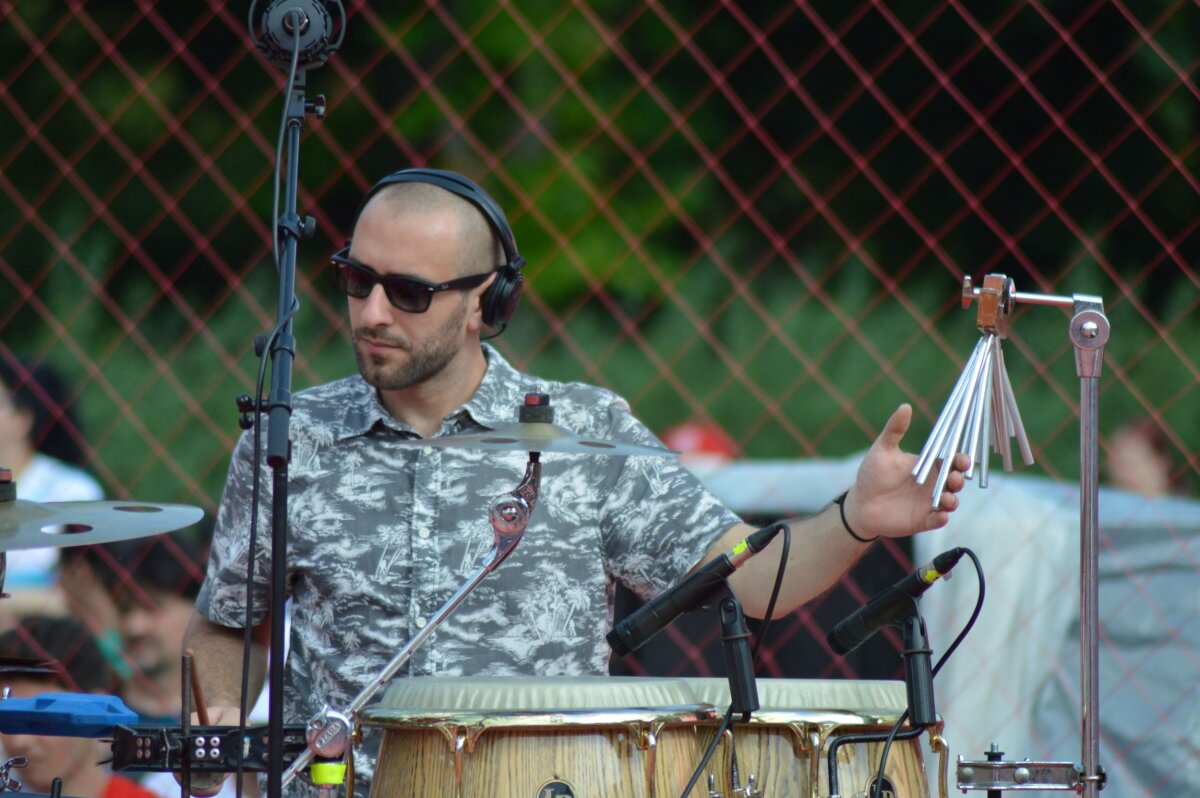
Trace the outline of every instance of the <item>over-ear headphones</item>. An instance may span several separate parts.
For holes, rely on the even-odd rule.
[[[485,324],[502,332],[514,314],[519,300],[524,281],[520,271],[525,261],[518,253],[511,228],[500,206],[478,185],[467,177],[452,171],[428,168],[409,168],[389,174],[373,185],[362,201],[356,219],[372,196],[387,186],[407,182],[425,183],[444,189],[472,203],[482,213],[501,244],[506,262],[496,268],[497,275],[482,297],[482,319]]]

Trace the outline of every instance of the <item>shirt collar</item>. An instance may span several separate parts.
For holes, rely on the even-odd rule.
[[[463,413],[475,424],[490,429],[517,422],[518,407],[524,402],[524,393],[533,389],[523,385],[529,378],[516,370],[492,345],[482,344],[488,366],[480,386],[466,404],[454,412]]]
[[[482,344],[487,366],[483,379],[477,390],[468,401],[448,414],[450,432],[441,431],[438,435],[458,433],[475,426],[491,429],[517,421],[518,406],[523,402],[525,393],[537,387],[525,385],[529,378],[519,372],[490,344]],[[345,439],[365,434],[378,424],[415,437],[415,430],[393,418],[382,404],[377,390],[358,375],[350,378],[353,399],[347,402],[338,439]]]

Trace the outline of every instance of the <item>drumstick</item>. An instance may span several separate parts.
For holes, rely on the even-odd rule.
[[[194,700],[195,709],[200,725],[206,726],[210,724],[209,718],[197,670],[194,663],[194,650],[189,648],[184,651],[184,656],[190,665],[190,676],[191,688]]]

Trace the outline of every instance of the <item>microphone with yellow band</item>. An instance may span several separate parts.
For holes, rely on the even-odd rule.
[[[956,548],[938,555],[929,563],[918,568],[895,584],[875,595],[863,606],[837,624],[827,637],[828,644],[836,654],[843,655],[855,650],[883,627],[898,621],[914,608],[916,600],[940,578],[948,574],[966,552],[964,548]]]
[[[619,622],[605,637],[618,656],[625,656],[638,649],[684,613],[700,608],[727,577],[754,555],[762,551],[783,528],[781,522],[754,532],[735,545],[727,552],[707,563]]]

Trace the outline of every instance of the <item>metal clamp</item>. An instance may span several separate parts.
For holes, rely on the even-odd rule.
[[[1024,791],[1041,790],[1061,790],[1078,791],[1085,778],[1082,766],[1076,763],[1058,762],[964,760],[959,756],[957,768],[957,785],[960,790],[1020,790]],[[1105,780],[1102,769],[1098,778],[1102,788]]]
[[[9,759],[0,766],[0,791],[6,791],[20,792],[22,789],[22,783],[10,774],[11,768],[23,768],[27,766],[29,760],[24,756],[17,756]]]

